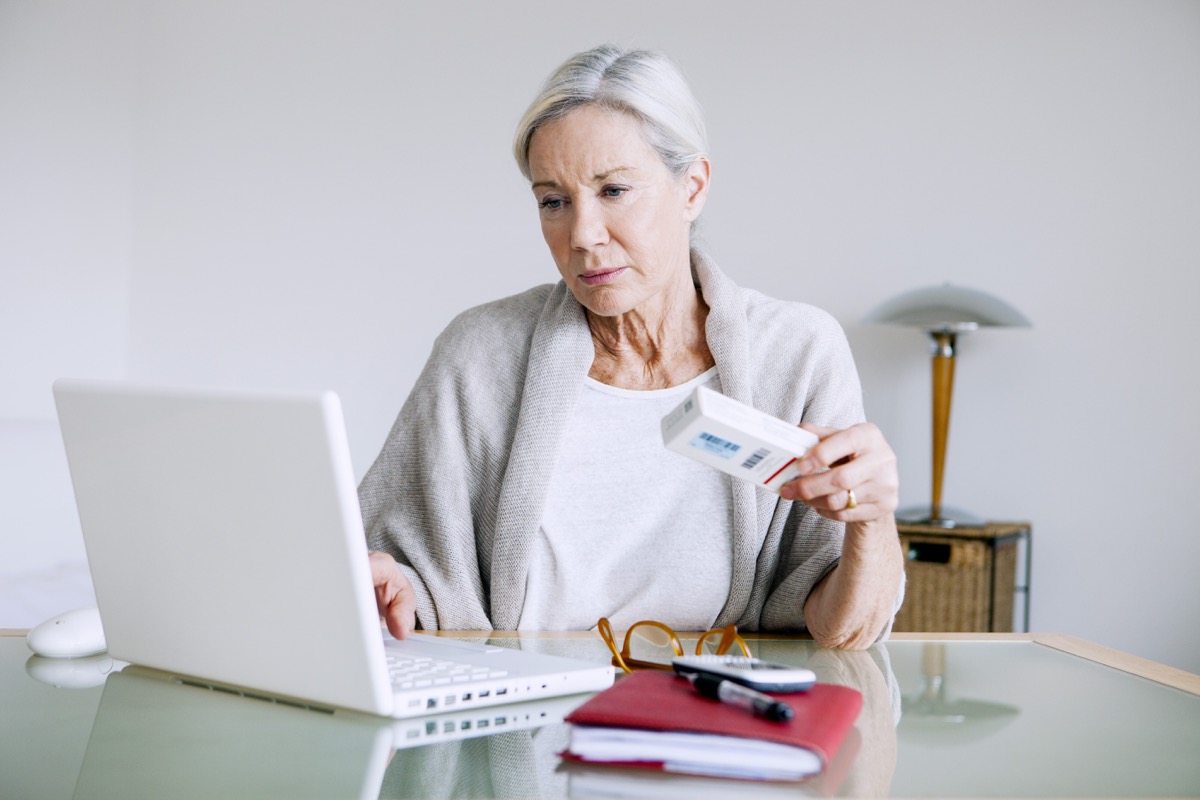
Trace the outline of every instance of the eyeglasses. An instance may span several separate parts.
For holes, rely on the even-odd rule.
[[[602,617],[597,624],[598,632],[614,656],[610,662],[628,674],[636,668],[668,670],[673,668],[671,664],[634,658],[631,649],[635,634],[656,647],[663,648],[669,643],[676,656],[684,656],[684,648],[676,632],[664,623],[646,619],[635,623],[626,631],[622,648],[618,651],[615,634],[608,619]],[[746,657],[752,656],[745,641],[737,632],[735,625],[731,624],[724,628],[711,630],[701,635],[696,645],[696,655],[703,655],[706,645],[716,640],[714,653],[724,656],[735,643]]]

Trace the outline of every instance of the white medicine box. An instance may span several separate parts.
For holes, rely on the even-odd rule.
[[[666,447],[743,480],[748,480],[775,492],[786,482],[799,475],[797,462],[819,439],[814,434],[705,387],[699,387],[662,420],[662,434]]]

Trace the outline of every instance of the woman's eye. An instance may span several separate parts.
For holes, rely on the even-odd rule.
[[[550,196],[539,201],[538,205],[540,209],[552,210],[556,210],[562,207],[564,203],[563,199],[559,197]]]
[[[603,195],[607,197],[620,197],[628,191],[628,187],[620,186],[606,186],[602,191]]]

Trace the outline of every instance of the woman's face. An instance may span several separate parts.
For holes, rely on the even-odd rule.
[[[563,279],[579,302],[594,314],[613,317],[631,310],[670,306],[673,292],[686,291],[694,298],[690,271],[689,238],[691,224],[701,211],[708,188],[708,161],[695,161],[683,178],[674,177],[646,140],[639,120],[626,113],[586,105],[538,129],[530,140],[529,155],[533,191],[537,200],[543,234]]]

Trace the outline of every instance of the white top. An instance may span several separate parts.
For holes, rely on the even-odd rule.
[[[709,629],[728,599],[732,573],[732,520],[730,478],[716,470],[664,448],[660,421],[700,384],[721,391],[715,367],[685,384],[661,390],[639,391],[621,389],[587,378],[573,419],[569,422],[552,477],[541,528],[533,546],[519,630],[588,630],[606,615],[618,630],[642,619],[656,619],[681,631]]]

